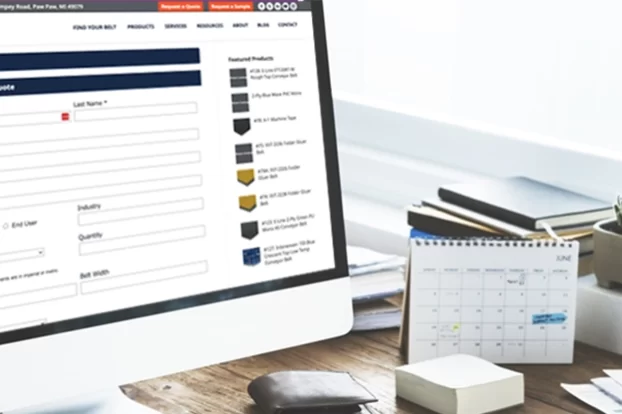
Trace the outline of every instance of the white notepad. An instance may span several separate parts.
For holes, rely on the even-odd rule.
[[[478,356],[495,363],[572,363],[573,359],[579,244],[575,242],[504,241],[480,239],[460,240],[438,240],[412,239],[411,244],[410,271],[407,289],[407,327],[404,338],[408,363],[461,353]]]
[[[495,365],[486,360],[469,355],[456,354],[448,356],[407,365],[396,369],[396,392],[399,397],[407,400],[441,414],[477,414],[493,412],[524,403],[524,379],[523,374]]]

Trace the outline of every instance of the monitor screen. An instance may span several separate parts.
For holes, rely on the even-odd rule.
[[[0,345],[33,338],[344,277],[347,270],[336,148],[322,3],[318,1],[175,1],[7,2],[0,1],[0,256]]]

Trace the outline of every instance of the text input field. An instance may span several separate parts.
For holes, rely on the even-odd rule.
[[[68,114],[68,112],[58,111],[51,111],[49,112],[25,113],[0,115],[0,128],[5,127],[30,126],[53,124],[63,123],[69,121],[68,117],[64,118],[62,114]]]
[[[66,285],[31,291],[8,295],[0,296],[0,309],[5,309],[29,305],[68,298],[75,297],[78,293],[78,289],[77,284],[70,284]]]
[[[113,197],[119,197],[127,195],[132,195],[199,187],[202,185],[202,177],[198,175],[191,176],[175,177],[120,183],[98,187],[82,187],[49,192],[9,197],[0,197],[0,210],[14,209],[56,204],[74,202],[86,202],[90,200],[96,200]]]
[[[82,162],[78,160],[74,163],[61,164],[42,168],[25,168],[9,170],[4,170],[0,166],[0,184],[40,180],[52,180],[104,173],[123,172],[128,172],[161,167],[171,167],[194,164],[201,162],[201,156],[200,152],[188,152],[184,153],[155,155],[150,156],[109,159],[104,159],[100,161],[96,161]]]
[[[118,209],[84,213],[79,214],[78,219],[79,225],[84,226],[114,222],[169,215],[203,210],[204,206],[204,201],[201,197],[196,199],[186,200],[162,203],[150,205],[144,205]]]
[[[134,273],[109,277],[105,278],[82,282],[81,287],[82,294],[91,294],[142,285],[153,283],[162,282],[186,277],[202,275],[208,273],[208,265],[206,261],[164,268],[148,270],[148,271]]]
[[[45,248],[38,248],[36,249],[31,249],[12,252],[0,253],[0,263],[5,263],[18,261],[29,260],[40,258],[45,256]]]
[[[153,246],[202,238],[206,236],[206,230],[205,226],[197,226],[193,227],[155,232],[116,238],[106,240],[81,243],[79,247],[79,253],[83,256],[123,250]]]
[[[28,156],[41,154],[99,150],[107,148],[114,148],[136,146],[141,146],[168,143],[199,140],[199,131],[196,129],[181,129],[179,130],[157,131],[151,131],[139,133],[104,136],[97,136],[41,140],[27,139],[20,142],[9,141],[0,139],[0,157]]]
[[[51,180],[43,185],[37,181],[33,181],[6,183],[0,184],[0,199],[26,196],[42,194],[61,193],[78,189],[101,188],[119,186],[129,182],[134,182],[155,180],[159,179],[164,180],[170,178],[174,171],[170,171],[159,169],[155,171],[136,170],[130,174],[126,171],[121,171],[85,176],[74,176]]]
[[[21,322],[7,325],[4,325],[0,326],[0,332],[11,331],[28,328],[30,327],[37,326],[44,324],[46,321],[46,319],[39,319],[37,320],[29,321],[25,322]]]
[[[163,143],[159,145],[124,147],[121,152],[118,148],[105,148],[105,149],[77,151],[72,153],[68,152],[63,154],[55,153],[38,154],[25,156],[3,157],[0,158],[0,172],[25,170],[30,169],[44,169],[58,167],[69,166],[77,164],[91,164],[99,162],[106,162],[118,160],[133,160],[147,157],[164,155],[196,150],[190,148],[183,150],[177,141],[172,143]]]
[[[198,105],[194,102],[188,103],[180,103],[157,105],[134,106],[111,108],[80,110],[75,110],[75,120],[79,122],[90,121],[108,120],[134,118],[155,117],[191,114],[196,114],[198,111]]]

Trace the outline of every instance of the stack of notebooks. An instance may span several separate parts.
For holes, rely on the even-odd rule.
[[[401,306],[401,296],[404,292],[405,284],[404,272],[406,262],[405,258],[376,252],[362,247],[348,246],[348,254],[349,268],[352,284],[352,296],[354,312],[354,324],[353,331],[364,331],[397,328],[400,326],[402,317]]]
[[[509,177],[454,184],[443,186],[438,190],[438,198],[423,200],[420,204],[408,206],[408,222],[412,229],[411,236],[424,237],[491,237],[548,240],[558,238],[579,241],[581,259],[579,275],[592,273],[591,259],[593,252],[593,227],[596,222],[613,217],[612,204],[525,177]]]

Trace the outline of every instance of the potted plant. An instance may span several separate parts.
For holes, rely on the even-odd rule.
[[[611,288],[615,285],[622,286],[622,197],[618,196],[617,201],[614,206],[615,218],[602,221],[595,224],[594,229],[594,272],[600,287]]]

